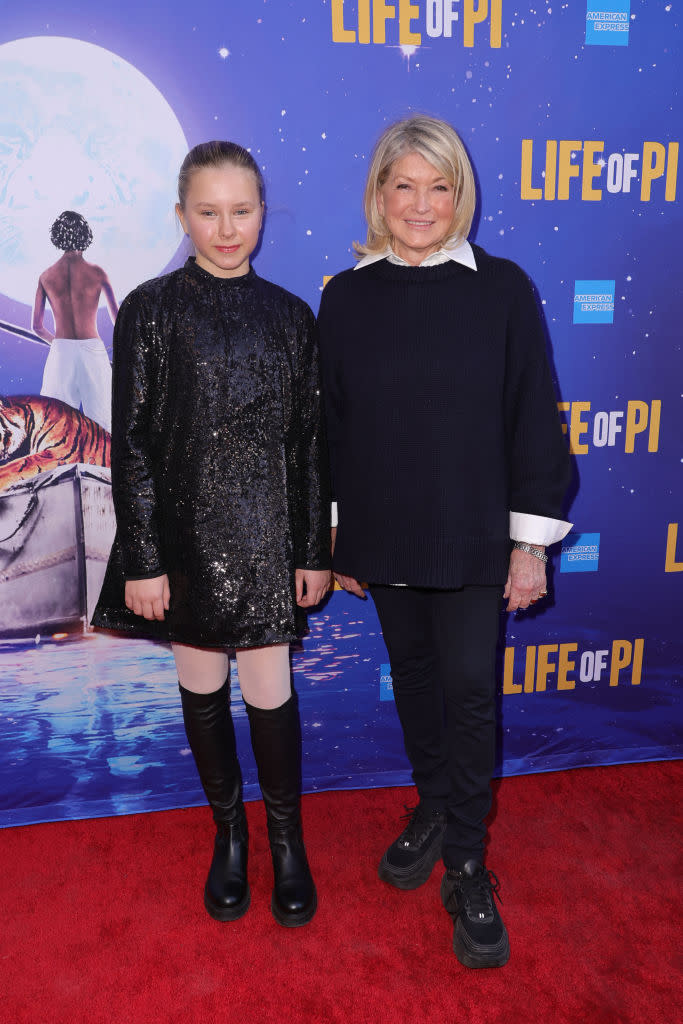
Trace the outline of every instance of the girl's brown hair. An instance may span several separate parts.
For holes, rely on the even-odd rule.
[[[207,167],[218,167],[227,164],[249,170],[255,176],[260,202],[263,202],[265,189],[263,177],[257,163],[252,155],[245,148],[234,142],[214,140],[196,145],[186,156],[181,166],[178,179],[178,199],[180,208],[184,209],[191,176],[194,172]]]

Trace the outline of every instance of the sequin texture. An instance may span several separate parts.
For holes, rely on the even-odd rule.
[[[204,646],[250,646],[291,641],[305,625],[305,616],[295,603],[294,567],[321,569],[330,567],[329,492],[326,445],[323,433],[316,331],[313,315],[306,303],[251,271],[242,278],[215,278],[189,259],[184,268],[139,286],[122,304],[114,332],[112,436],[112,479],[117,531],[93,625]],[[172,602],[164,622],[148,622],[125,608],[124,579],[153,577],[167,572]]]

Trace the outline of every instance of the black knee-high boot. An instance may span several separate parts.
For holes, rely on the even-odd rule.
[[[229,678],[220,690],[207,694],[194,693],[179,685],[186,734],[196,763],[203,789],[212,809],[217,828],[213,857],[205,887],[204,902],[208,913],[218,921],[235,921],[249,908],[250,896],[247,880],[248,837],[246,816],[242,798],[242,779],[236,751],[235,733],[230,708],[230,685]]]
[[[293,694],[281,707],[274,709],[260,709],[246,704],[250,727],[252,745],[257,766],[259,781],[267,814],[268,832],[274,871],[274,886],[271,904],[272,913],[279,923],[288,927],[300,926],[311,920],[317,908],[317,897],[303,842],[300,809],[301,779],[301,734],[297,698]]]

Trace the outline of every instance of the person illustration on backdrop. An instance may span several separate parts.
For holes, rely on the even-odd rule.
[[[381,880],[406,891],[424,884],[441,856],[445,865],[440,898],[454,921],[453,948],[461,962],[470,967],[501,966],[509,959],[509,939],[495,901],[499,880],[484,865],[485,820],[490,807],[496,731],[495,661],[502,597],[510,611],[526,608],[546,596],[545,547],[561,539],[571,527],[560,518],[571,466],[560,427],[542,327],[529,279],[512,261],[494,257],[467,240],[475,207],[474,175],[463,143],[449,123],[418,115],[390,126],[380,137],[371,160],[365,192],[367,243],[356,246],[359,263],[334,277],[324,289],[318,317],[333,490],[337,501],[338,523],[333,532],[335,577],[345,590],[363,597],[359,581],[368,581],[389,654],[396,706],[419,799],[400,835],[390,844],[378,867]]]
[[[94,238],[88,222],[76,211],[64,211],[51,226],[51,241],[64,254],[40,275],[35,298],[32,319],[32,330],[50,345],[43,375],[41,395],[61,400],[77,410],[81,407],[84,414],[110,432],[111,426],[111,368],[106,349],[97,329],[97,314],[101,295],[104,294],[113,323],[119,309],[109,278],[102,268],[86,261],[83,254]],[[54,336],[44,325],[46,301],[50,304],[54,318],[55,330]]]
[[[112,478],[117,531],[93,624],[170,639],[178,675],[183,716],[189,742],[216,825],[214,852],[204,892],[205,909],[218,921],[233,921],[245,914],[251,900],[247,877],[248,833],[230,704],[229,649],[234,648],[266,813],[274,876],[271,910],[279,923],[290,928],[308,923],[316,911],[317,897],[303,842],[300,811],[301,737],[297,697],[291,686],[289,646],[305,625],[305,610],[319,603],[330,585],[330,516],[326,442],[323,427],[315,318],[304,301],[258,276],[249,263],[262,227],[264,183],[257,163],[245,149],[233,142],[214,141],[193,147],[179,173],[177,214],[197,253],[181,269],[137,287],[123,302],[114,331]]]

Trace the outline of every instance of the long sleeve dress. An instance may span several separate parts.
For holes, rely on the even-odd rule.
[[[225,279],[212,276],[190,259],[183,268],[139,286],[122,304],[114,335],[112,455],[112,482],[117,531],[99,601],[92,620],[95,626],[202,646],[248,647],[291,641],[305,625],[305,616],[295,603],[294,568],[324,569],[330,567],[329,494],[326,445],[323,427],[315,322],[308,305],[283,289],[258,277],[252,267],[246,276]],[[172,599],[164,622],[150,622],[125,609],[124,580],[150,578],[168,573]]]

